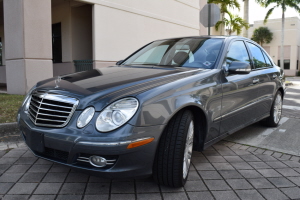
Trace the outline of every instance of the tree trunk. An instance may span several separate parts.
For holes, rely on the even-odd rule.
[[[248,24],[249,22],[249,0],[244,0],[244,19]],[[249,38],[248,37],[248,31],[244,26],[243,30],[244,28],[243,33],[243,37]]]
[[[225,25],[223,23],[219,25],[221,26],[220,29],[220,35],[223,35],[223,30],[224,32]],[[221,13],[221,21],[223,21],[225,17],[225,13],[223,13],[225,12]],[[225,36],[225,31],[224,34]]]
[[[284,48],[283,50],[284,44],[284,32],[285,18],[285,14],[283,8],[282,11],[282,24],[281,37],[281,41],[280,56],[280,66],[283,70],[284,68]]]

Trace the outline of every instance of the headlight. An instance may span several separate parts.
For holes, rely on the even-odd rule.
[[[96,110],[92,107],[89,107],[87,108],[82,112],[78,118],[77,122],[77,126],[78,128],[82,128],[88,124],[90,122],[94,115],[95,111]]]
[[[24,111],[28,111],[30,102],[31,96],[32,91],[36,88],[36,85],[34,86],[30,89],[26,95],[22,104],[22,108],[25,104]]]
[[[137,99],[130,97],[129,98],[125,98],[117,101],[111,104],[102,111],[98,117],[96,121],[96,127],[98,131],[103,132],[107,132],[116,129],[124,124],[132,118],[136,112],[138,108],[139,104]]]

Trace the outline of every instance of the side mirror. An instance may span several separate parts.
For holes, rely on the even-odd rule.
[[[116,65],[120,65],[124,60],[118,60],[120,61],[116,62]]]
[[[251,67],[249,63],[242,62],[236,61],[232,61],[234,62],[231,62],[228,68],[229,75],[230,74],[249,74],[251,71]]]

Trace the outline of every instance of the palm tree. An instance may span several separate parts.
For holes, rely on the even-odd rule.
[[[266,27],[260,27],[256,29],[255,29],[253,33],[253,35],[251,39],[256,42],[262,46],[263,46],[264,43],[268,43],[267,44],[271,42],[273,38],[273,33]]]
[[[216,30],[218,31],[220,25],[224,25],[227,29],[228,30],[228,34],[230,35],[234,32],[237,32],[237,35],[239,35],[244,27],[247,29],[249,28],[249,24],[242,19],[242,18],[237,15],[233,15],[233,14],[227,11],[226,13],[229,17],[229,19],[225,18],[222,20],[217,22],[215,26]]]
[[[280,8],[282,11],[282,21],[281,40],[280,59],[280,66],[283,70],[284,58],[284,53],[283,49],[284,41],[284,36],[285,18],[285,12],[288,7],[292,8],[299,12],[300,14],[300,0],[255,0],[259,3],[264,7],[267,8],[270,4],[275,5],[267,11],[264,21],[265,24],[275,8]]]
[[[207,3],[211,3],[218,4],[220,5],[221,19],[220,21],[223,21],[225,16],[225,13],[228,12],[228,8],[238,8],[236,9],[240,10],[240,5],[238,1],[239,0],[208,0]],[[220,30],[220,35],[222,35],[222,32],[223,26]]]

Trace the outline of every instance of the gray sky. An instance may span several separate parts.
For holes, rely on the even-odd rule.
[[[251,24],[255,21],[259,20],[263,20],[266,14],[269,9],[265,8],[262,7],[253,0],[249,0],[249,23]],[[282,13],[280,8],[276,8],[273,12],[273,14],[268,18],[271,19],[280,18],[282,17]],[[286,13],[285,11],[285,16],[288,17],[294,17],[298,16],[300,19],[300,15],[295,10],[291,9],[287,9]],[[243,2],[244,1],[240,0],[239,1],[241,5],[241,9],[238,16],[243,17]],[[237,9],[236,11],[235,9],[234,13],[238,13]],[[268,7],[271,8],[272,8],[272,6]]]

